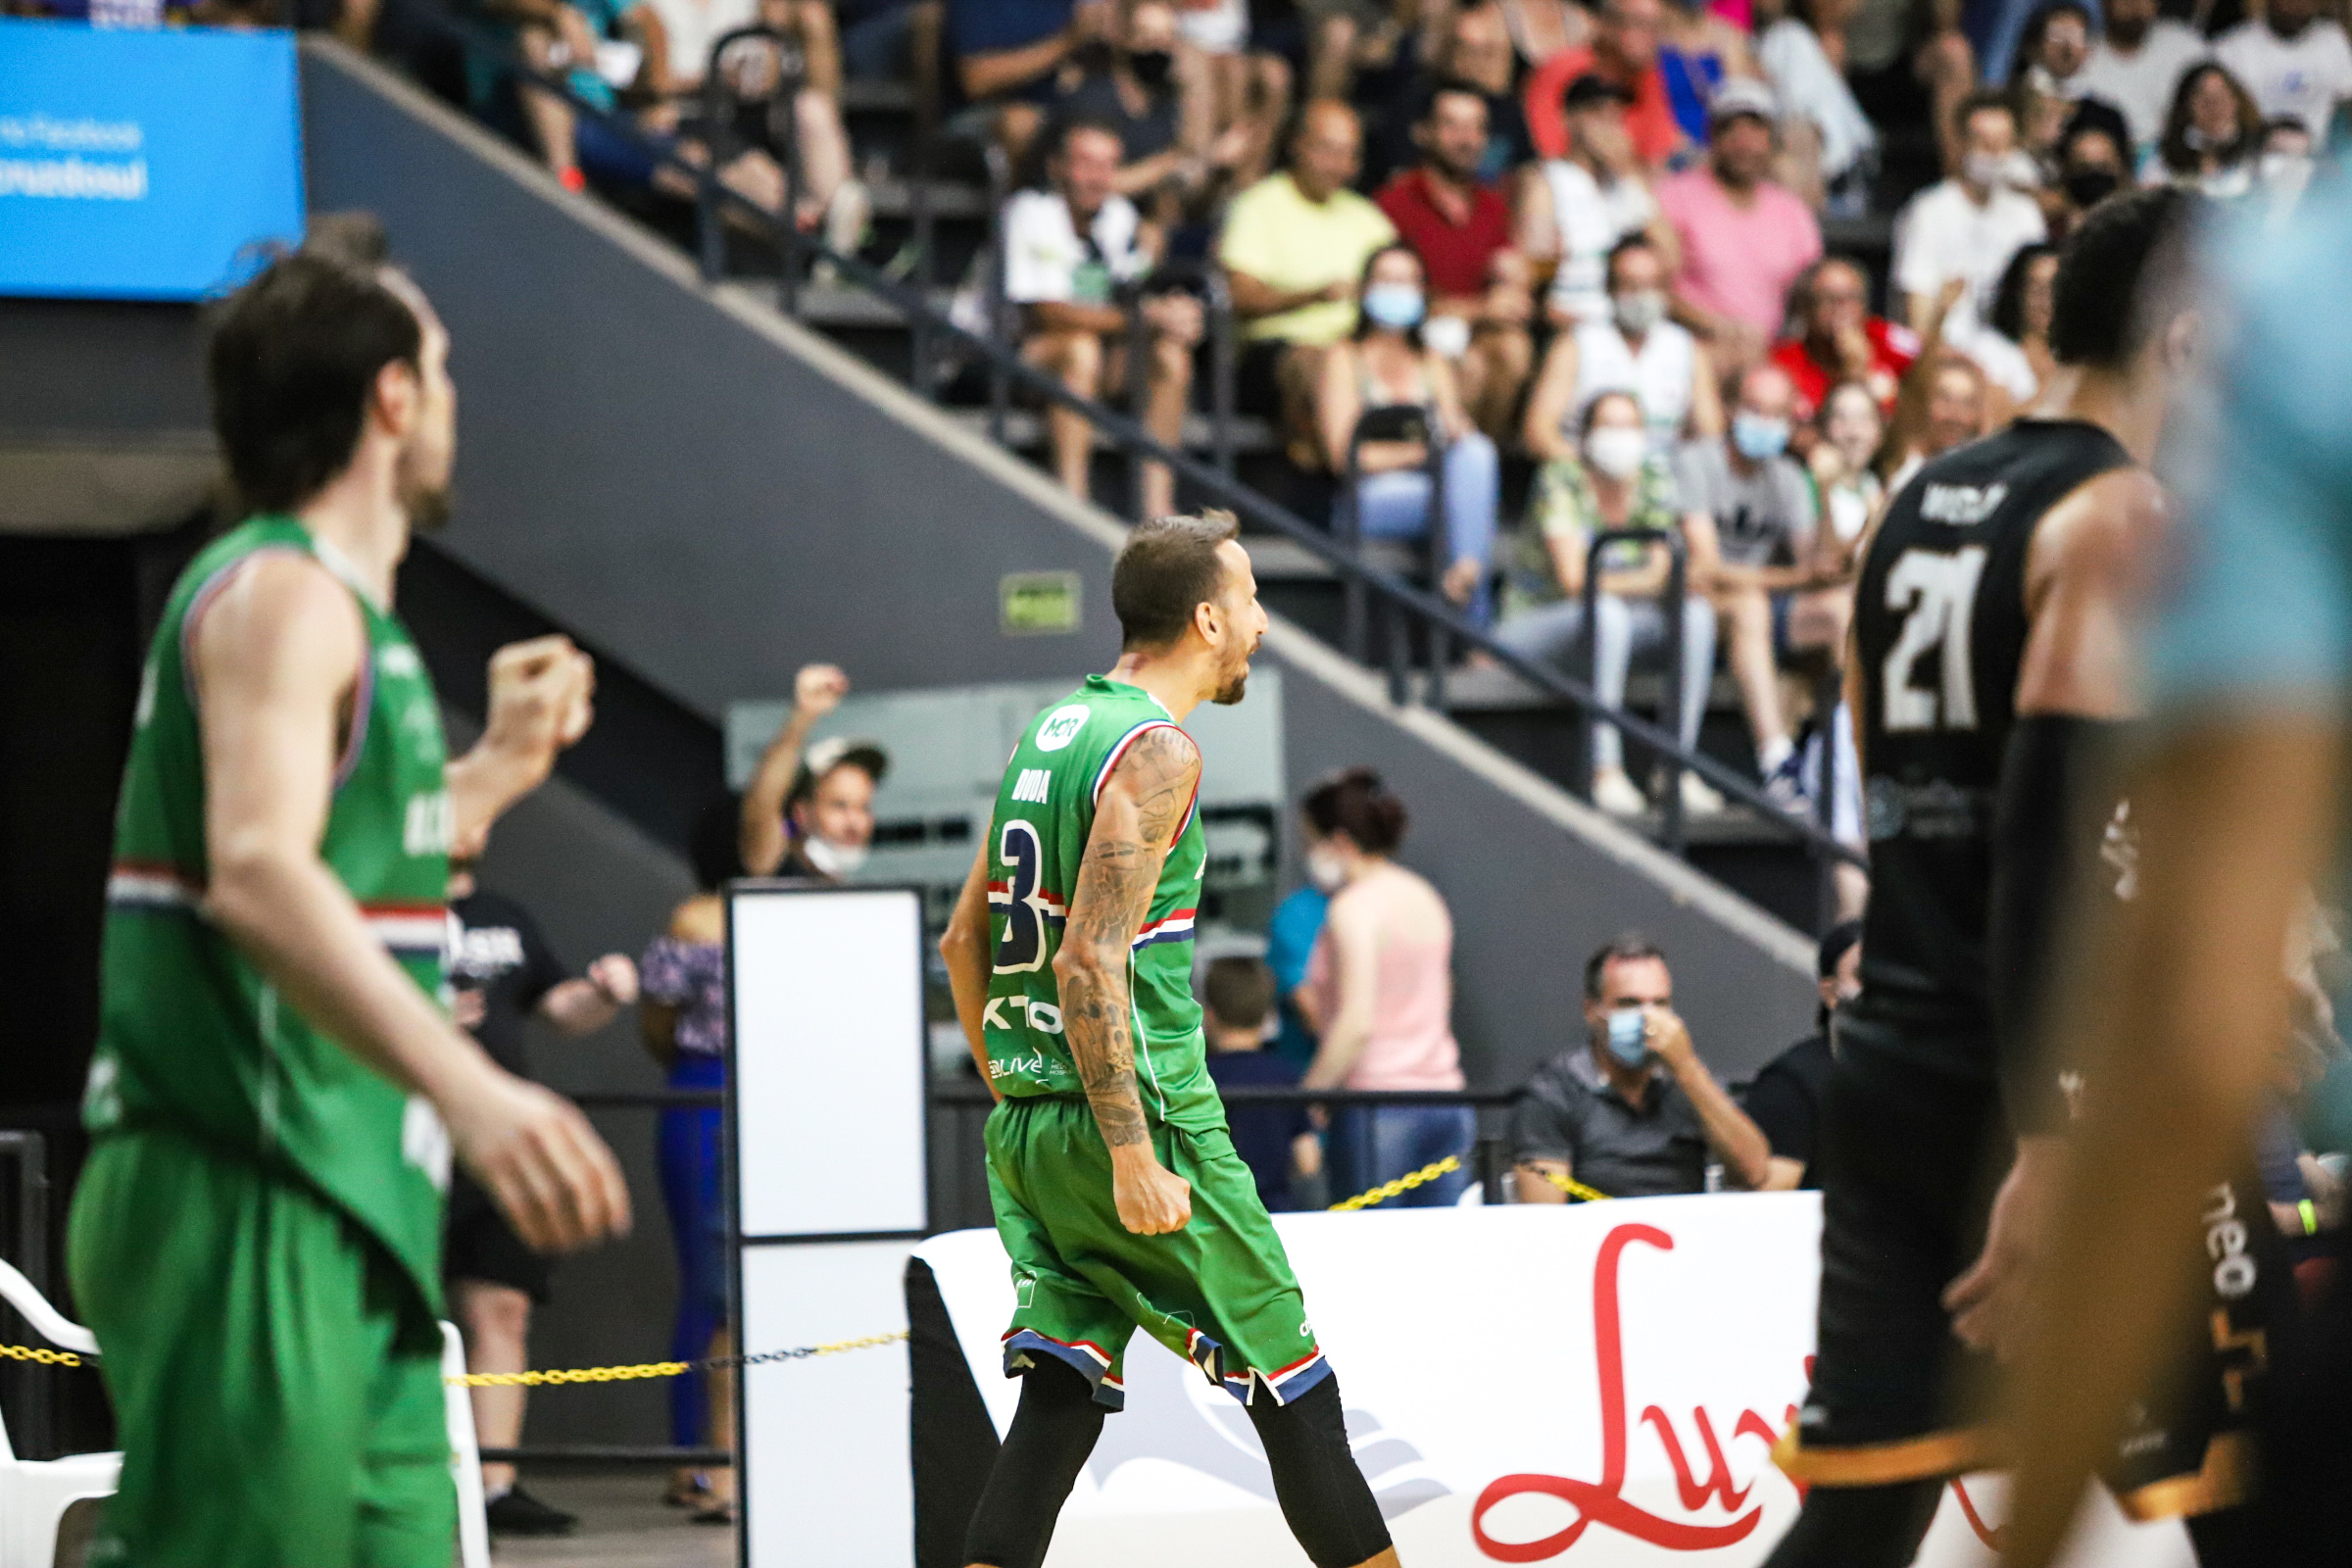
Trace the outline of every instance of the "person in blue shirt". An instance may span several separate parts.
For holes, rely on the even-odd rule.
[[[2081,1480],[2110,1441],[2204,1270],[2191,1260],[2231,1255],[2227,1222],[2208,1226],[2203,1250],[2183,1250],[2179,1219],[2222,1182],[2247,1141],[2289,1029],[2290,998],[2281,960],[2294,964],[2314,890],[2335,876],[2348,809],[2343,764],[2352,719],[2352,186],[2339,173],[2281,227],[2245,224],[2208,257],[2224,305],[2210,407],[2180,422],[2201,435],[2156,595],[2146,651],[2153,723],[2130,778],[2138,886],[2071,990],[2087,1004],[2068,1032],[2099,1084],[2075,1131],[2075,1153],[2041,1255],[2048,1260],[2016,1381],[2012,1434],[2019,1478],[2005,1562],[2036,1568],[2053,1558],[2081,1499]],[[2335,1561],[2352,1536],[2352,1430],[2340,1357],[2326,1371],[2290,1368],[2275,1378],[2291,1396],[2270,1409],[2259,1481],[2272,1514],[2252,1561]],[[2340,1344],[2345,1326],[2339,1291],[2325,1336]]]
[[[1315,1054],[1318,1030],[1303,1014],[1298,999],[1303,987],[1311,956],[1326,919],[1331,895],[1310,858],[1310,881],[1292,892],[1278,904],[1269,923],[1266,961],[1276,983],[1280,1021],[1272,1052],[1302,1072]]]
[[[1208,1050],[1205,1066],[1221,1092],[1237,1088],[1297,1088],[1301,1068],[1265,1048],[1265,1024],[1275,1005],[1275,976],[1265,963],[1253,957],[1228,956],[1210,961],[1200,984]],[[1229,1104],[1225,1114],[1236,1152],[1254,1176],[1259,1197],[1271,1213],[1299,1207],[1293,1181],[1314,1177],[1321,1169],[1321,1150],[1303,1102],[1264,1104]]]

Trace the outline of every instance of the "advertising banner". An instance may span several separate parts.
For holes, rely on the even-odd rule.
[[[1814,1328],[1820,1208],[1813,1193],[1671,1198],[1591,1203],[1275,1216],[1305,1294],[1314,1335],[1338,1373],[1350,1437],[1405,1562],[1417,1568],[1490,1568],[1494,1563],[1740,1568],[1761,1561],[1795,1512],[1798,1494],[1768,1458],[1805,1393]],[[1139,1333],[1127,1348],[1125,1411],[1113,1415],[1060,1520],[1049,1568],[1115,1561],[1130,1568],[1213,1562],[1221,1568],[1296,1568],[1305,1560],[1286,1532],[1247,1413],[1179,1358]],[[991,1230],[935,1236],[922,1246],[984,1400],[1001,1435],[1017,1405],[1019,1383],[1003,1377],[999,1339],[1014,1302],[1005,1257]],[[2003,1494],[1998,1478],[1976,1476],[1949,1489],[1920,1563],[1988,1564]],[[2192,1562],[2178,1525],[2133,1527],[2106,1504],[2081,1561],[2142,1568]]]
[[[0,295],[193,299],[242,280],[266,241],[299,242],[304,226],[295,51],[289,32],[103,30],[64,22],[0,19]]]

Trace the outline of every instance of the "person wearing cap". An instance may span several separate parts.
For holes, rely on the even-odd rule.
[[[1562,103],[1568,137],[1566,156],[1544,161],[1523,180],[1518,218],[1518,246],[1533,262],[1555,262],[1545,314],[1553,326],[1568,329],[1609,318],[1610,307],[1605,275],[1607,259],[1619,242],[1641,232],[1671,245],[1671,234],[1652,196],[1625,122],[1632,94],[1598,72],[1588,72],[1570,83]]]
[[[1676,316],[1713,347],[1718,365],[1729,372],[1757,363],[1780,330],[1789,286],[1825,253],[1818,220],[1798,197],[1767,176],[1777,150],[1777,105],[1769,87],[1753,79],[1732,78],[1718,86],[1709,106],[1709,152],[1705,164],[1663,181],[1657,197],[1681,243],[1681,266],[1674,287]]]
[[[1561,49],[1529,74],[1524,90],[1524,106],[1531,141],[1541,158],[1555,159],[1566,156],[1569,135],[1564,120],[1564,96],[1567,85],[1592,72],[1620,86],[1630,97],[1625,121],[1638,159],[1652,172],[1661,171],[1690,144],[1675,115],[1658,60],[1665,20],[1664,0],[1602,0],[1596,11],[1592,44]]]
[[[873,834],[872,794],[888,768],[887,753],[873,740],[839,736],[808,744],[808,732],[837,707],[850,686],[846,674],[830,664],[809,664],[796,673],[794,710],[764,754],[743,800],[738,840],[744,873],[840,883],[855,874],[866,858]]]

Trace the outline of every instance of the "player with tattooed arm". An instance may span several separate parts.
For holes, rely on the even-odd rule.
[[[997,1229],[1012,1260],[1017,1305],[1004,1341],[1005,1375],[1024,1377],[1021,1400],[966,1535],[966,1562],[991,1568],[1037,1568],[1060,1508],[1122,1392],[1123,1349],[1138,1326],[1243,1402],[1263,1444],[1284,1516],[1315,1568],[1396,1564],[1385,1523],[1348,1448],[1336,1381],[1315,1341],[1284,1250],[1228,1134],[1221,1102],[1205,1067],[1201,1013],[1192,990],[1193,930],[1206,850],[1197,808],[1201,759],[1180,722],[1203,701],[1237,704],[1267,622],[1231,514],[1150,520],[1134,530],[1114,565],[1112,597],[1124,643],[1118,663],[1032,720],[1006,765],[991,826],[943,942],[961,1023],[997,1103],[985,1135]]]

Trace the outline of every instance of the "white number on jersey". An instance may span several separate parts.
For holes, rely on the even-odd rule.
[[[1883,711],[1887,732],[1975,729],[1978,719],[1971,652],[1974,604],[1988,554],[1984,546],[1972,545],[1949,553],[1912,548],[1899,557],[1886,577],[1886,608],[1905,615],[1901,633],[1883,665]],[[1938,650],[1939,678],[1933,690],[1912,685],[1917,665],[1928,653]]]

